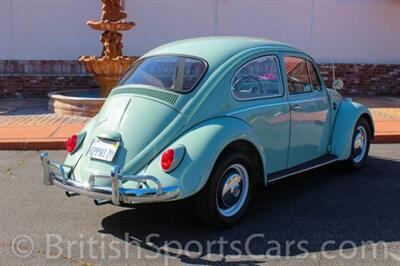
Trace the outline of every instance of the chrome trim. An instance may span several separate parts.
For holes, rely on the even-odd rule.
[[[302,108],[302,106],[301,105],[293,104],[294,105],[290,105],[290,110],[293,111],[301,110]]]
[[[289,112],[290,110],[290,104],[302,103],[307,102],[317,101],[324,100],[328,100],[328,97],[324,97],[322,96],[318,97],[309,99],[297,100],[278,102],[277,102],[265,104],[249,107],[230,112],[225,115],[230,116],[236,115],[241,113],[255,110],[269,107],[273,107],[283,105],[288,105]]]
[[[320,97],[316,97],[307,99],[301,99],[295,100],[297,99],[292,100],[290,98],[288,102],[289,104],[298,103],[311,102],[316,101],[327,100],[328,102],[328,96],[318,96]],[[297,95],[296,93],[295,95]]]
[[[274,182],[285,178],[288,177],[305,172],[322,166],[338,161],[337,157],[336,159],[334,159],[324,162],[320,164],[315,165],[301,170],[290,173],[270,180],[267,179],[267,183]]]
[[[43,152],[40,156],[43,170],[43,181],[44,185],[55,185],[65,190],[67,196],[84,195],[95,199],[96,205],[101,205],[109,202],[115,205],[119,205],[122,203],[128,204],[157,202],[170,200],[176,198],[180,192],[178,186],[173,186],[163,187],[159,179],[153,176],[147,175],[122,175],[119,166],[113,166],[110,174],[98,173],[91,173],[87,183],[80,183],[68,177],[64,168],[73,168],[68,166],[49,160],[47,152]],[[130,189],[122,187],[122,181],[132,181],[140,183],[146,183],[150,181],[155,183],[156,188],[147,187]],[[95,186],[95,179],[107,179],[111,180],[111,186]]]

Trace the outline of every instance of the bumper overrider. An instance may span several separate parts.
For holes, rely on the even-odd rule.
[[[161,202],[176,198],[179,194],[179,188],[176,186],[163,187],[159,179],[153,176],[147,175],[121,175],[119,166],[113,166],[110,174],[100,173],[91,173],[87,183],[80,183],[70,178],[69,174],[72,167],[49,160],[47,152],[43,152],[40,156],[43,169],[43,183],[48,186],[55,185],[65,190],[68,197],[78,195],[84,195],[95,199],[96,205],[111,203],[115,205],[140,203]],[[138,182],[138,188],[123,188],[121,184],[125,181],[131,181]],[[96,179],[109,179],[111,182],[111,186],[96,186]],[[147,181],[151,181],[156,184],[156,188],[147,187]]]

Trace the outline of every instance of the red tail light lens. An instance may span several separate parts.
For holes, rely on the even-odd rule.
[[[78,137],[77,135],[74,135],[70,136],[67,140],[66,144],[66,148],[69,153],[73,152],[75,150],[77,143]]]
[[[168,149],[162,154],[161,161],[161,166],[164,171],[168,171],[172,166],[174,161],[175,153],[173,149]]]

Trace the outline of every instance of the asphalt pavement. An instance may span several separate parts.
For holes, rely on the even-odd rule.
[[[301,264],[308,265],[391,265],[400,264],[400,144],[376,144],[371,146],[370,157],[366,167],[356,172],[346,172],[340,164],[335,164],[287,179],[257,190],[252,204],[243,221],[235,227],[219,231],[207,229],[197,217],[191,201],[124,208],[111,205],[95,206],[91,199],[83,197],[67,198],[61,189],[43,186],[38,151],[0,151],[0,265],[171,265],[186,264],[209,265],[297,265]],[[49,156],[62,162],[65,155],[64,151],[52,151]]]

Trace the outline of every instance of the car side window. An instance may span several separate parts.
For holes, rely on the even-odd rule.
[[[283,88],[279,65],[278,57],[270,55],[272,56],[264,56],[253,60],[247,63],[238,70],[235,74],[232,81],[232,92],[235,98],[239,100],[244,100],[274,97],[283,95]]]
[[[284,58],[286,76],[287,74],[288,89],[290,94],[295,94],[308,92],[312,92],[312,85],[310,81],[309,73],[307,64],[306,60],[302,58],[288,56]]]
[[[321,83],[319,78],[315,67],[314,64],[309,61],[307,61],[307,64],[310,75],[310,80],[314,91],[319,91],[321,88]]]

